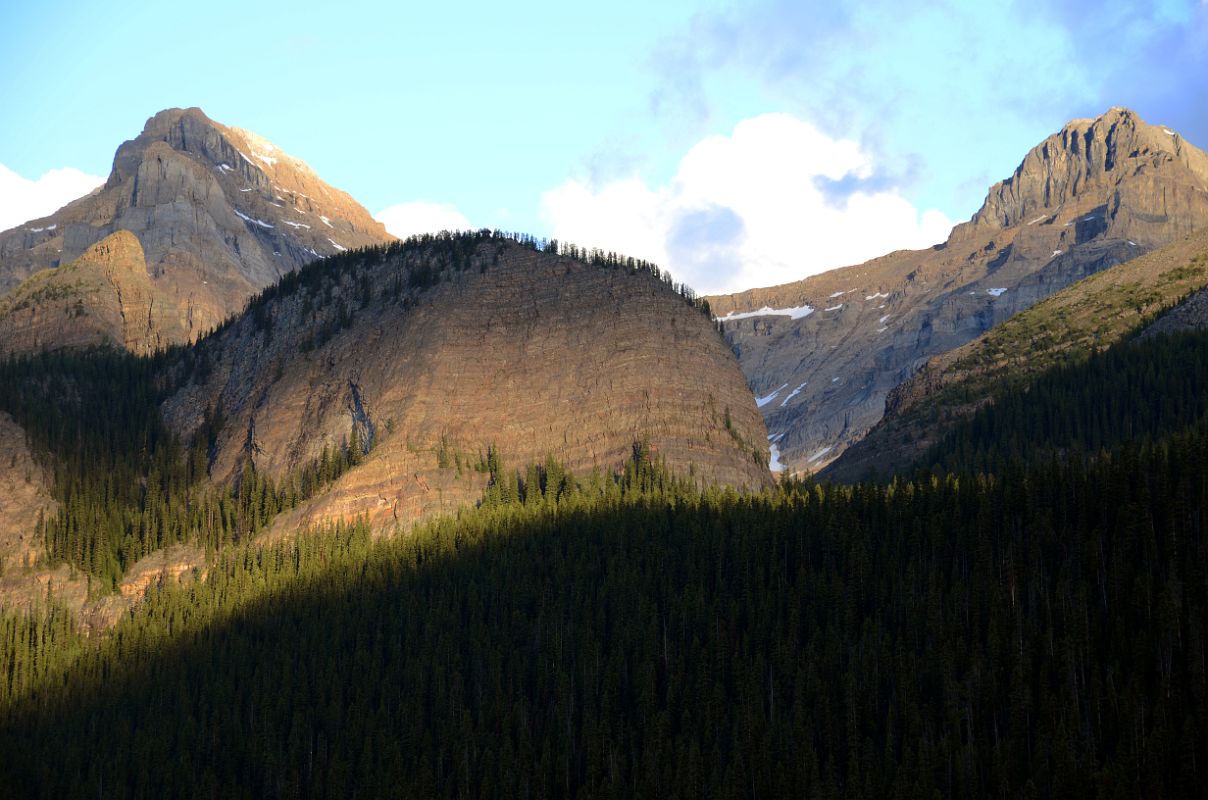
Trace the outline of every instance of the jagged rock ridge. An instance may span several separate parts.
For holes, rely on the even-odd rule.
[[[148,120],[142,134],[118,147],[111,173],[104,186],[49,216],[0,233],[0,295],[7,292],[38,271],[74,262],[96,243],[121,230],[135,234],[144,254],[145,270],[163,304],[163,327],[154,333],[166,343],[190,341],[240,309],[247,298],[292,269],[326,254],[390,240],[384,228],[348,195],[323,183],[308,166],[252,133],[218,124],[196,108],[164,110]],[[63,340],[70,341],[75,335],[65,330]]]
[[[1147,124],[1128,109],[1115,108],[1095,120],[1075,120],[1030,151],[1012,177],[992,187],[984,204],[969,222],[956,226],[946,242],[924,251],[903,251],[785,285],[707,299],[718,315],[734,315],[725,327],[787,468],[816,472],[865,435],[882,416],[887,393],[932,357],[964,344],[993,326],[1081,278],[1138,256],[1208,226],[1208,156],[1168,129]],[[795,315],[757,312],[761,310],[797,309]]]

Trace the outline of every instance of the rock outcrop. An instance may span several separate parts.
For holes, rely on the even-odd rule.
[[[214,122],[198,109],[169,109],[150,118],[140,136],[119,146],[106,185],[52,214],[0,234],[0,295],[10,291],[36,272],[77,261],[95,244],[120,231],[129,231],[138,239],[166,328],[153,332],[164,343],[191,341],[243,307],[248,297],[289,271],[323,255],[390,240],[384,228],[348,195],[323,183],[309,167],[254,134]],[[58,338],[69,343],[74,336],[69,331]],[[69,328],[79,316],[60,322]]]
[[[8,414],[0,412],[0,575],[8,574],[34,564],[44,551],[44,543],[36,540],[35,530],[39,517],[52,515],[57,512],[58,505],[51,497],[46,475],[29,450],[25,432]]]
[[[904,251],[781,286],[707,298],[724,325],[787,469],[815,472],[863,437],[883,415],[887,393],[933,357],[966,343],[995,325],[1082,278],[1131,259],[1208,226],[1208,156],[1166,128],[1148,125],[1130,110],[1114,108],[1098,119],[1073,121],[1031,151],[1011,178],[992,187],[983,206],[969,222],[956,226],[946,242],[924,251]]]
[[[207,368],[163,404],[165,419],[184,438],[197,428],[208,410],[220,410],[226,421],[214,448],[210,474],[218,481],[235,480],[249,458],[258,470],[280,478],[319,458],[324,449],[371,443],[369,455],[319,499],[287,518],[289,526],[366,514],[378,524],[406,524],[479,497],[486,477],[473,468],[493,446],[508,467],[521,468],[552,456],[581,476],[596,468],[606,473],[621,467],[643,440],[678,473],[709,483],[761,487],[769,481],[765,429],[732,353],[707,319],[651,273],[588,264],[491,237],[475,237],[469,251],[442,244],[398,246],[364,256],[350,254],[320,265],[281,287],[234,324],[197,344],[194,360]]]
[[[145,356],[188,336],[188,331],[172,312],[170,301],[148,275],[143,251],[135,235],[125,230],[116,232],[90,247],[79,259],[61,267],[41,270],[0,299],[0,358],[43,350],[111,345]]]

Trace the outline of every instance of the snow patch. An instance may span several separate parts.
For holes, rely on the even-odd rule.
[[[344,252],[348,249],[333,240],[328,237],[328,240],[331,244],[338,252]]]
[[[253,151],[252,156],[257,159],[271,166],[275,165],[278,159]]]
[[[53,231],[57,228],[57,224],[53,224],[43,227],[29,228],[30,232],[34,232]]]
[[[838,310],[842,308],[844,304],[841,303],[837,305],[830,307],[824,309],[825,312],[834,311]]]
[[[731,312],[723,317],[719,318],[722,322],[760,316],[788,316],[794,320],[804,318],[816,310],[808,305],[804,305],[792,308],[775,309],[765,306],[758,310],[747,312]]]
[[[863,298],[867,301],[875,300],[879,298],[886,299],[889,297],[889,293],[874,293]]]
[[[311,229],[311,226],[308,224],[286,220],[282,220],[283,224],[290,226],[296,229]]]
[[[785,388],[789,385],[785,383],[770,394],[763,397],[756,398],[757,407],[761,408],[768,404]]]
[[[323,223],[329,227],[335,227],[331,223],[328,217],[320,215],[320,219]]]
[[[812,463],[819,460],[833,450],[833,446],[828,446],[819,450],[808,459],[808,463]]]
[[[776,444],[772,443],[769,447],[769,470],[772,472],[781,472],[785,470],[785,467],[780,460],[780,453]]]
[[[804,382],[798,386],[788,395],[785,398],[780,405],[780,407],[784,407],[792,398],[798,395],[808,382]],[[783,437],[783,434],[779,435]]]
[[[1138,246],[1136,242],[1130,240],[1127,242],[1129,246],[1136,247]]]
[[[1166,128],[1162,129],[1164,133],[1170,136],[1177,136],[1176,132]]]
[[[887,314],[883,316],[878,319],[879,324],[883,324],[893,315],[889,314]]]
[[[834,383],[839,381],[840,380],[839,377],[833,377],[831,382]]]
[[[882,333],[887,331],[888,327],[886,326],[884,327],[879,328],[875,331],[878,333]]]
[[[245,221],[253,223],[267,229],[273,229],[273,225],[258,219],[249,216],[236,209],[235,211],[236,215]]]
[[[1063,254],[1065,252],[1061,249],[1056,249],[1052,251],[1051,257],[1056,257]]]
[[[244,193],[253,191],[253,188],[249,187],[247,188],[243,188],[239,190]]]
[[[1049,215],[1043,215],[1027,223],[1027,227],[1033,225],[1047,218]]]
[[[999,297],[1007,291],[1007,288],[1003,287],[997,288],[990,288],[986,290],[988,294],[994,297]]]

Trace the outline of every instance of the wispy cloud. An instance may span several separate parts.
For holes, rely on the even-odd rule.
[[[877,166],[855,141],[831,138],[811,124],[784,114],[769,114],[742,121],[729,136],[711,136],[697,143],[681,158],[674,178],[654,187],[636,176],[599,185],[580,180],[568,181],[542,196],[542,215],[556,238],[654,260],[701,292],[718,292],[793,281],[830,268],[859,262],[895,249],[927,247],[945,239],[953,222],[935,210],[921,212],[891,186],[877,178]]]
[[[82,197],[104,183],[105,178],[87,174],[71,167],[51,170],[35,180],[27,179],[0,163],[0,230],[7,230],[28,221],[47,216],[73,200]]]
[[[706,129],[731,108],[737,95],[759,90],[772,105],[811,121],[833,136],[857,139],[916,200],[966,214],[976,209],[986,186],[970,187],[968,178],[989,171],[995,179],[1007,176],[1027,149],[1071,117],[1093,115],[1113,105],[1129,105],[1151,119],[1179,126],[1188,138],[1208,144],[1203,99],[1207,99],[1208,40],[1204,4],[1198,0],[1102,0],[1091,11],[1082,1],[973,3],[939,0],[903,4],[889,0],[837,0],[828,3],[793,0],[757,0],[697,16],[688,30],[661,43],[653,58],[659,79],[651,94],[651,107],[678,120],[690,119]]]

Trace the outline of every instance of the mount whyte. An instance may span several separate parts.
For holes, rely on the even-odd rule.
[[[8,304],[0,305],[0,328],[5,333],[2,354],[108,342],[140,352],[195,339],[240,309],[249,297],[291,270],[319,257],[391,240],[384,227],[346,193],[324,184],[306,164],[253,133],[213,122],[199,108],[164,110],[148,120],[142,134],[118,147],[109,179],[102,187],[51,215],[0,233],[0,295],[7,293]],[[78,274],[72,278],[54,275],[55,269],[74,264]],[[110,269],[96,270],[97,259],[108,262]],[[114,264],[121,262],[120,278],[114,279]]]
[[[956,226],[946,242],[924,251],[899,251],[856,266],[834,270],[790,284],[707,299],[724,324],[786,469],[815,472],[863,437],[883,416],[887,394],[931,358],[964,344],[999,323],[1082,278],[1137,257],[1208,226],[1208,156],[1165,127],[1149,125],[1128,109],[1114,108],[1095,120],[1074,120],[1031,150],[1012,176],[991,188],[981,209],[966,223]]]

